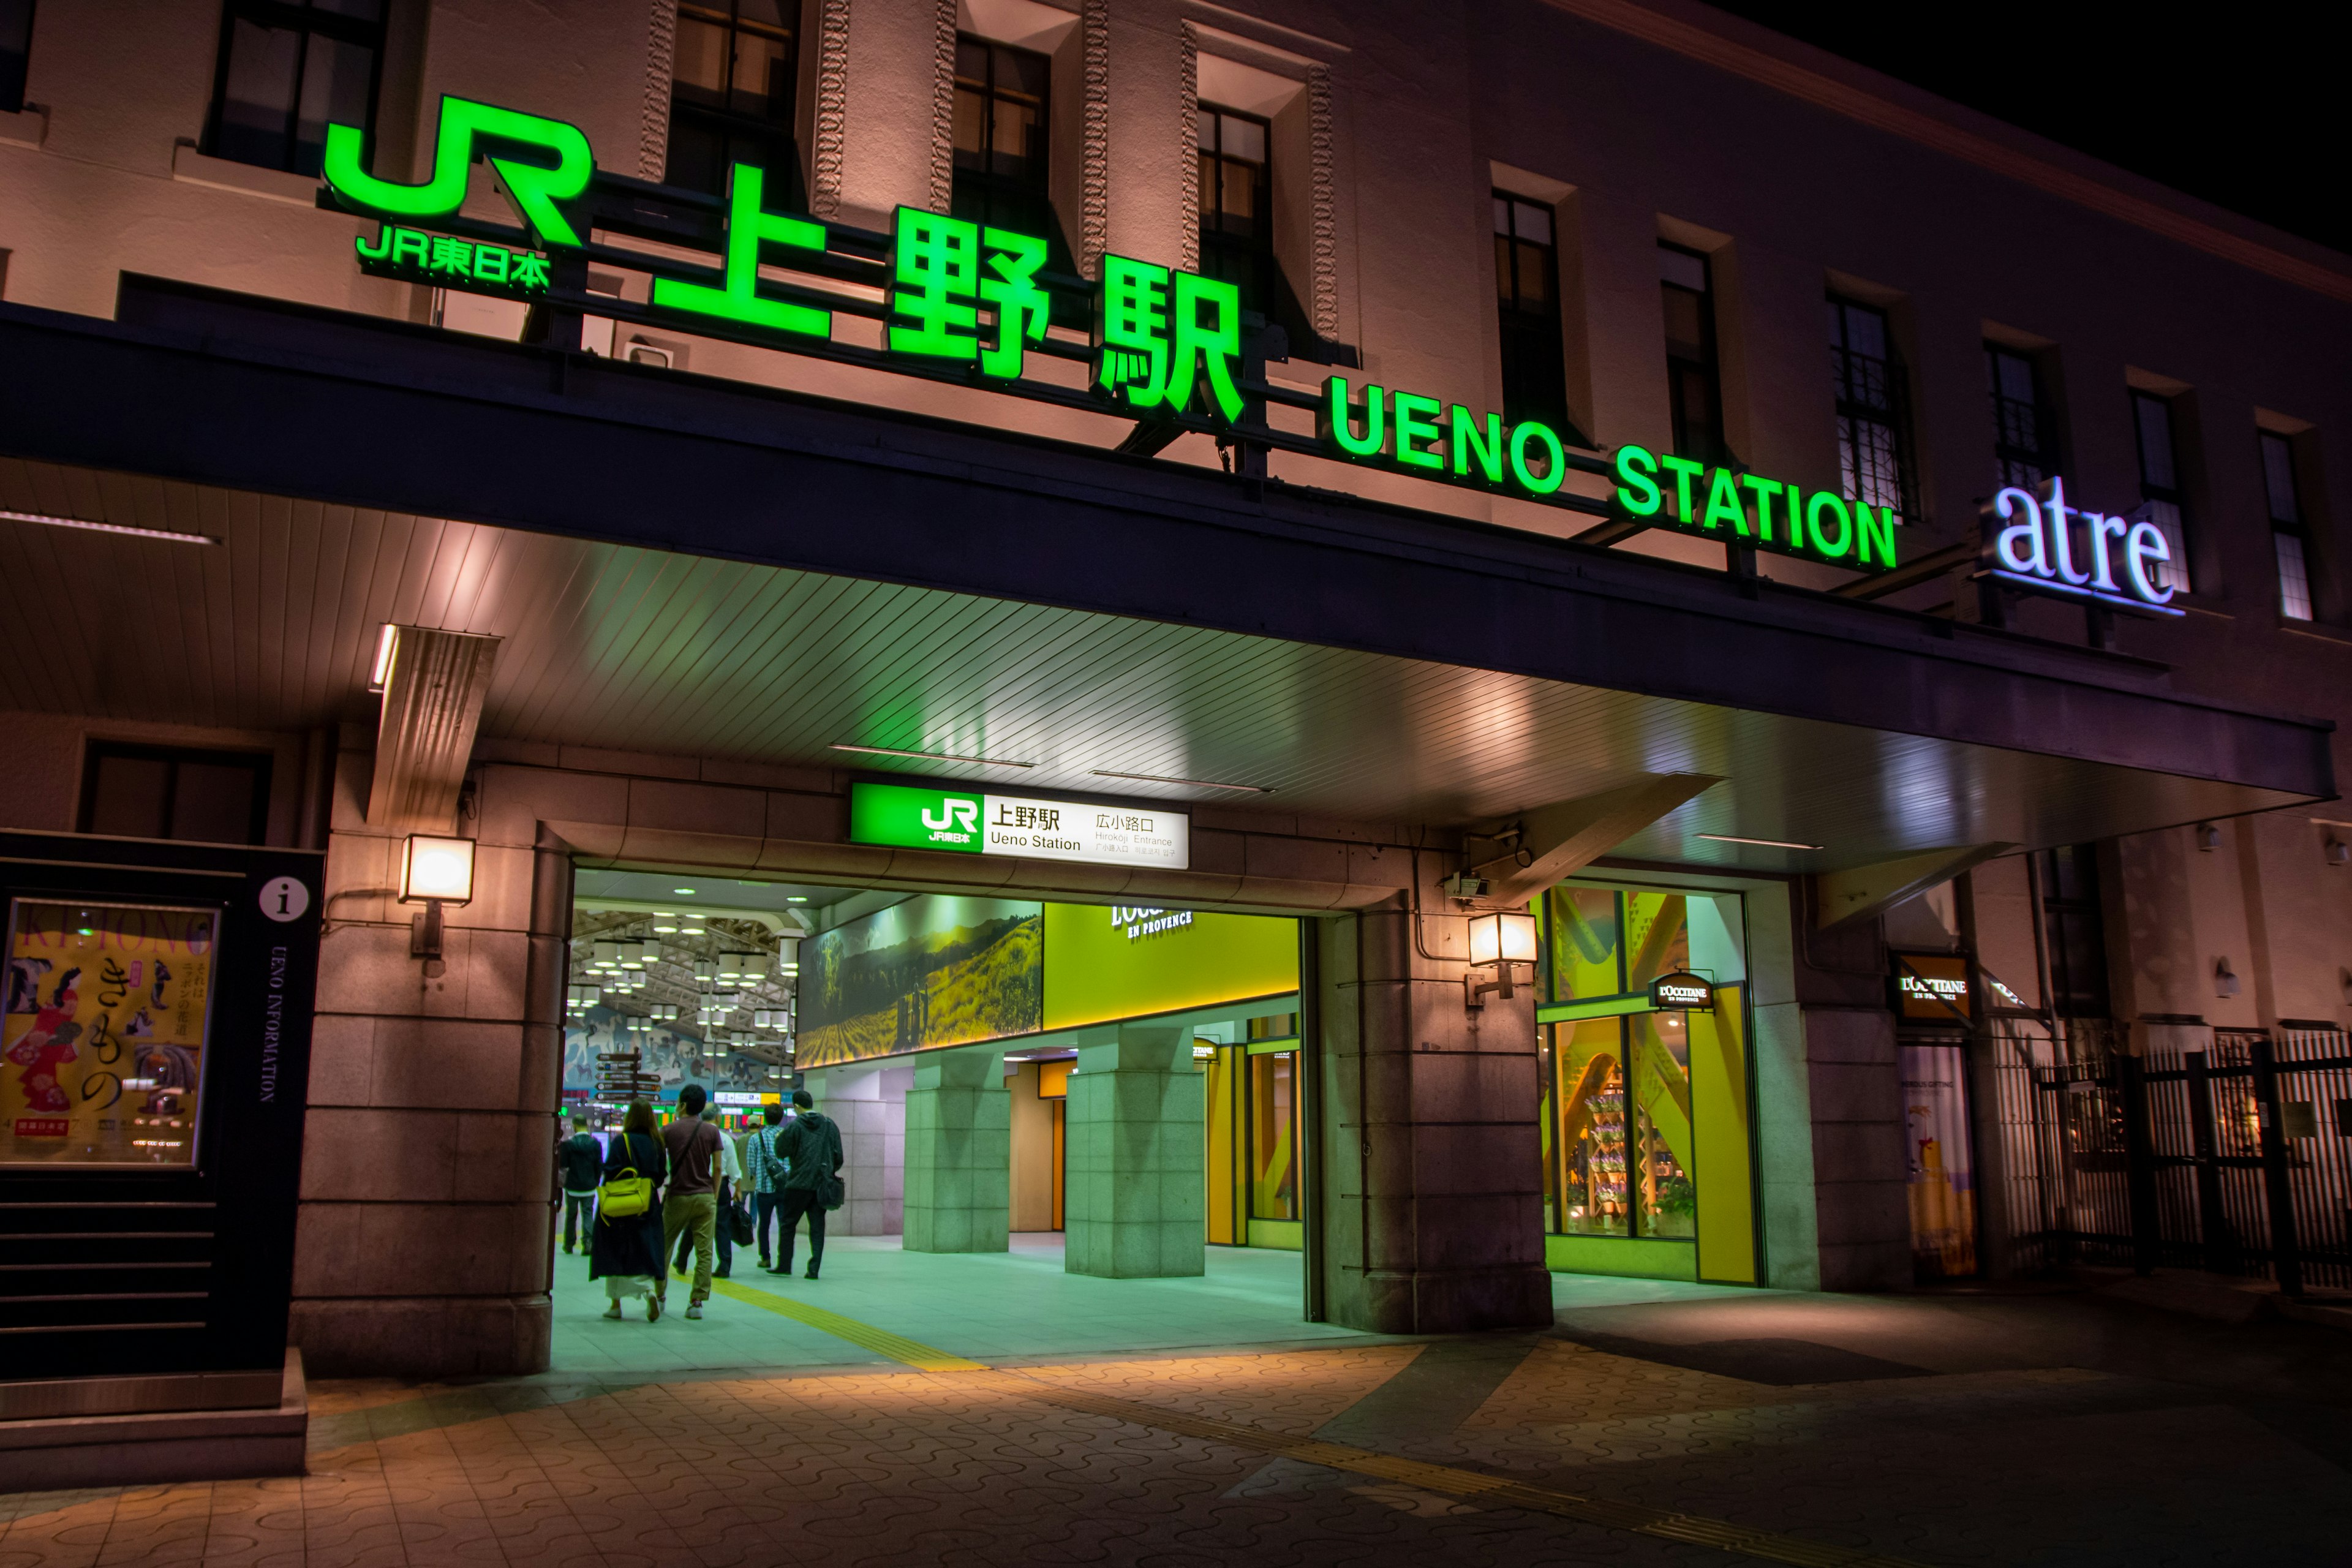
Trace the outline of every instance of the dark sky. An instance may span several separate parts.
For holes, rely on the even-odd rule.
[[[2221,6],[2092,5],[1993,0],[1964,6],[1925,7],[1836,0],[1715,0],[1718,7],[2214,204],[2352,254],[2352,205],[2346,198],[2347,112],[2339,36],[2318,7],[2247,3]]]

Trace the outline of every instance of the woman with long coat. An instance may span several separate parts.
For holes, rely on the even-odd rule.
[[[658,1286],[663,1262],[662,1200],[657,1191],[644,1214],[616,1218],[606,1215],[601,1203],[590,1249],[590,1279],[604,1279],[610,1303],[604,1318],[622,1319],[624,1298],[644,1296],[647,1321],[656,1322],[662,1312]],[[620,1132],[610,1141],[603,1172],[606,1182],[634,1174],[650,1179],[658,1189],[667,1180],[667,1163],[648,1102],[638,1099],[628,1106]]]

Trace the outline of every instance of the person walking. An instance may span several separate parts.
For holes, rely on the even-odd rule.
[[[769,1272],[788,1276],[792,1271],[797,1224],[803,1214],[809,1220],[811,1254],[805,1278],[818,1279],[824,1241],[826,1201],[844,1160],[838,1124],[814,1110],[813,1096],[804,1089],[793,1092],[796,1114],[778,1140],[779,1150],[788,1164],[778,1241],[778,1265]]]
[[[593,1226],[593,1203],[603,1170],[604,1150],[589,1129],[587,1116],[575,1113],[572,1119],[572,1134],[557,1144],[558,1173],[564,1199],[563,1249],[567,1255],[574,1253],[583,1224]]]
[[[714,1279],[730,1278],[734,1242],[730,1211],[742,1187],[744,1170],[737,1141],[724,1127],[710,1123],[719,1134],[719,1162],[714,1226],[717,1264],[711,1274]],[[677,1242],[676,1268],[682,1275],[691,1268],[688,1258],[692,1237],[683,1234]]]
[[[610,1303],[604,1316],[614,1321],[622,1318],[624,1299],[645,1297],[648,1321],[657,1321],[663,1306],[657,1284],[665,1270],[663,1214],[647,1191],[643,1207],[623,1215],[613,1211],[631,1205],[609,1194],[599,1201],[590,1230],[590,1279],[604,1279]],[[614,1184],[642,1179],[657,1187],[667,1178],[667,1162],[648,1102],[638,1099],[628,1105],[620,1131],[613,1137],[603,1163],[603,1177],[610,1194]]]
[[[660,1257],[666,1266],[680,1235],[691,1236],[696,1258],[687,1319],[699,1320],[710,1291],[719,1188],[721,1178],[723,1137],[717,1127],[700,1120],[708,1096],[700,1086],[688,1083],[679,1092],[680,1115],[662,1130],[662,1143],[669,1163],[669,1184],[662,1207],[663,1238]],[[656,1295],[666,1301],[667,1281],[666,1267]]]
[[[780,1105],[769,1104],[762,1107],[763,1125],[746,1139],[744,1149],[746,1182],[751,1195],[759,1267],[767,1271],[771,1263],[770,1235],[772,1224],[780,1210],[786,1168],[777,1149],[783,1112]]]

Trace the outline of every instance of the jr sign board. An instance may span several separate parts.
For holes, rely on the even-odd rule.
[[[1189,816],[1181,811],[1133,804],[1116,805],[919,786],[863,782],[851,784],[851,841],[860,844],[1181,870],[1189,866]]]

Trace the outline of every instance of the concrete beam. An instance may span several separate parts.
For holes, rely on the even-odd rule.
[[[1652,775],[1628,786],[1527,811],[1517,818],[1520,832],[1517,851],[1476,866],[1473,872],[1490,882],[1484,902],[1512,909],[1524,904],[1537,893],[1580,870],[1619,844],[1719,782],[1716,776],[1692,773]]]
[[[489,685],[499,638],[401,626],[383,696],[367,819],[370,827],[395,832],[450,833],[456,826],[459,795]]]
[[[1941,848],[1834,872],[1818,873],[1812,879],[1817,927],[1825,930],[1873,915],[1990,859],[2013,852],[2019,847],[2009,842]]]

